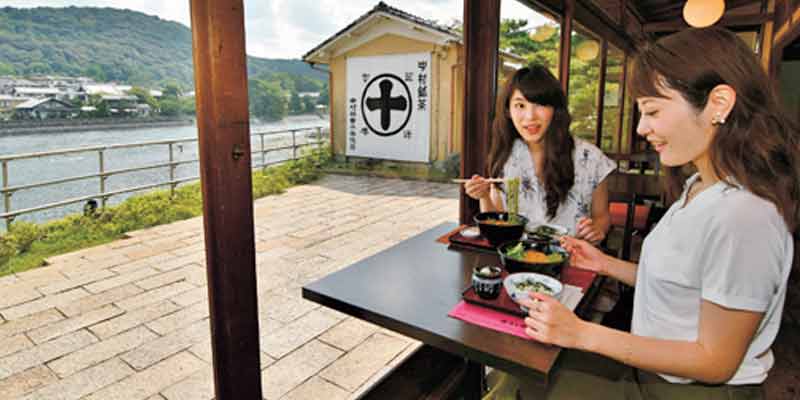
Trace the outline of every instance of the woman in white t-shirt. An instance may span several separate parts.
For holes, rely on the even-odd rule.
[[[797,238],[800,201],[800,142],[798,128],[782,114],[768,80],[752,50],[734,34],[721,28],[685,29],[643,49],[634,62],[632,91],[642,115],[636,132],[648,140],[657,152],[680,196],[646,238],[638,265],[611,258],[584,241],[567,237],[563,243],[571,252],[573,265],[619,279],[636,287],[631,333],[622,332],[582,320],[556,300],[546,295],[533,294],[527,304],[531,311],[525,320],[527,333],[536,340],[582,351],[568,350],[546,392],[522,380],[508,379],[494,386],[487,398],[613,399],[670,398],[763,398],[762,384],[774,362],[771,346],[778,332]],[[679,174],[688,166],[696,171],[687,179]]]
[[[569,132],[571,118],[567,108],[565,96],[557,79],[544,66],[533,66],[520,69],[507,81],[498,101],[498,112],[494,120],[487,172],[490,177],[520,178],[519,193],[519,214],[528,218],[528,228],[532,229],[544,223],[559,225],[567,229],[571,235],[596,243],[601,242],[610,226],[608,207],[608,191],[605,179],[617,166],[594,145],[572,137]],[[483,176],[475,175],[465,186],[466,194],[480,202],[481,211],[500,211],[506,208],[506,188],[501,185],[491,185]]]

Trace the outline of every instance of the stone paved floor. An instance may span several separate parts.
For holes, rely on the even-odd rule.
[[[202,219],[193,219],[131,233],[130,238],[49,259],[49,266],[0,279],[0,399],[95,400],[200,400],[213,398]],[[440,223],[458,220],[457,186],[448,184],[331,175],[313,184],[293,188],[282,194],[255,201],[255,217],[263,390],[266,399],[352,399],[419,345],[415,341],[301,299],[300,287]]]

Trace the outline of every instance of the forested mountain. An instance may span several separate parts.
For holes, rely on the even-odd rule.
[[[154,87],[173,81],[186,90],[193,86],[191,30],[184,25],[134,11],[108,8],[85,8],[81,7],[21,9],[6,7],[0,9],[0,75],[54,74],[72,76],[88,76],[100,81],[117,81],[136,85]],[[249,75],[264,78],[283,72],[290,74],[298,91],[318,91],[327,77],[299,60],[277,60],[248,57]]]

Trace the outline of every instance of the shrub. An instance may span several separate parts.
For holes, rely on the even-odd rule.
[[[3,237],[0,237],[0,266],[5,265],[17,252],[15,247],[10,241]]]
[[[28,251],[33,243],[42,237],[43,233],[39,226],[33,223],[21,221],[11,223],[7,236],[7,239],[16,249],[20,253]]]

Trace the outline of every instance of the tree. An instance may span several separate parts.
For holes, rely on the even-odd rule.
[[[184,97],[179,100],[180,104],[181,113],[184,115],[196,115],[196,106],[195,97]]]
[[[0,62],[0,75],[15,75],[16,71],[12,65],[6,63]]]
[[[295,89],[299,92],[318,92],[322,88],[323,84],[319,80],[313,79],[303,75],[291,75],[294,82]]]
[[[26,74],[47,74],[52,72],[51,68],[48,64],[38,61],[29,64],[27,69],[25,71]]]
[[[159,107],[158,101],[151,95],[149,90],[141,87],[134,87],[128,91],[129,94],[136,96],[139,103],[144,103],[150,106],[153,111],[157,110]]]
[[[284,72],[274,73],[271,80],[278,81],[282,89],[290,93],[297,91],[294,80],[290,74]]]
[[[163,95],[164,98],[170,98],[177,99],[181,93],[181,90],[177,82],[169,82],[164,86]]]
[[[92,95],[87,99],[86,105],[95,108],[95,110],[88,113],[88,117],[97,118],[108,117],[111,115],[110,110],[107,103],[104,101],[100,95]]]
[[[306,96],[302,98],[305,112],[310,113],[315,112],[316,108],[316,98],[315,98],[311,96]]]
[[[102,82],[107,80],[105,73],[103,69],[100,65],[92,63],[84,70],[84,74],[94,79],[94,80]]]
[[[292,92],[289,105],[289,112],[292,114],[300,114],[304,112],[304,104],[302,100],[299,96],[297,92]]]
[[[165,97],[159,103],[161,115],[166,116],[177,116],[181,114],[181,104],[177,98]]]
[[[285,117],[288,111],[288,102],[286,98],[285,92],[278,81],[250,80],[248,85],[249,91],[250,112],[255,117],[267,120],[279,120]]]
[[[529,37],[528,22],[524,19],[505,19],[501,21],[500,30],[499,49],[509,52],[526,59],[528,65],[535,64],[544,65],[557,74],[559,51],[558,53],[559,39],[558,30],[544,41],[537,41],[533,40]]]
[[[317,104],[326,105],[330,104],[329,103],[329,88],[327,83],[325,83],[320,92],[320,96],[317,99]]]

